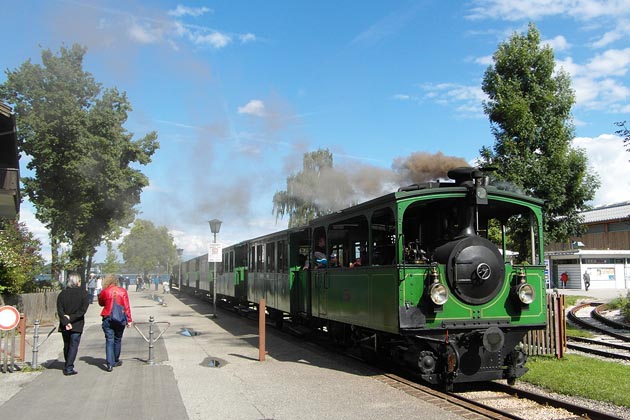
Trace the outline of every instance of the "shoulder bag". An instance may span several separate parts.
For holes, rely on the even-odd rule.
[[[112,308],[110,314],[110,321],[115,324],[122,325],[127,325],[127,317],[123,307],[117,303],[116,297],[117,295],[116,290],[113,295],[113,299]]]

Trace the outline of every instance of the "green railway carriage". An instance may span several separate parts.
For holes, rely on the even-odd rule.
[[[448,173],[455,182],[432,182],[407,188],[312,221],[307,227],[286,230],[246,241],[224,249],[223,261],[218,267],[217,298],[245,309],[265,298],[270,315],[279,324],[284,320],[326,332],[337,342],[393,358],[410,366],[429,382],[450,386],[454,383],[506,378],[510,383],[524,373],[526,356],[518,344],[529,329],[543,329],[546,323],[541,200],[489,186],[484,172],[473,168],[459,168]],[[188,278],[202,277],[209,264],[188,262]],[[211,294],[212,278],[207,281],[188,282],[188,286]]]

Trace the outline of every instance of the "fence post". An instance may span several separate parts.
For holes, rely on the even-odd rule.
[[[265,357],[266,351],[265,352],[266,339],[265,335],[266,307],[266,303],[265,299],[260,299],[259,304],[259,311],[258,309],[259,315],[259,361],[265,361]]]
[[[35,370],[38,366],[38,351],[39,343],[38,345],[39,333],[40,320],[35,320],[34,325],[34,334],[32,348],[33,348],[32,353],[32,366]]]
[[[20,317],[20,321],[17,328],[20,334],[20,353],[19,357],[22,362],[26,361],[25,360],[26,337],[26,332],[27,320],[25,315],[24,314]]]

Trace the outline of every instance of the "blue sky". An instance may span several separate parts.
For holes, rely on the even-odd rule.
[[[83,66],[104,86],[126,91],[134,109],[125,127],[139,137],[156,129],[161,146],[150,165],[142,168],[152,184],[141,194],[140,217],[168,227],[186,257],[202,254],[211,238],[207,220],[217,218],[224,221],[218,240],[226,245],[285,228],[286,220],[276,221],[272,213],[272,194],[286,187],[286,177],[300,169],[304,152],[328,147],[341,176],[359,173],[385,177],[396,160],[417,153],[439,153],[473,162],[481,147],[493,145],[489,122],[482,109],[481,80],[498,45],[515,32],[525,32],[530,21],[540,29],[542,39],[554,48],[557,63],[570,73],[577,100],[573,110],[576,137],[573,144],[587,151],[591,168],[601,176],[602,185],[592,205],[630,200],[630,153],[625,152],[613,122],[630,119],[630,0],[512,1],[315,1],[222,1],[186,3],[174,1],[21,1],[4,8],[3,31],[11,46],[0,56],[0,68],[13,70],[29,58],[40,63],[41,49],[79,43],[89,48]],[[34,219],[32,206],[24,202],[20,218],[47,244],[45,228]],[[327,180],[332,190],[335,178]],[[95,260],[105,258],[100,250]]]

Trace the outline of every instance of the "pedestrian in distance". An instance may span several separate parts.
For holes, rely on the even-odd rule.
[[[590,276],[588,272],[586,270],[583,275],[584,284],[585,286],[585,290],[588,291],[590,286]]]
[[[568,282],[569,278],[568,274],[565,272],[564,271],[561,275],[560,279],[562,283],[562,288],[565,289]]]
[[[64,354],[64,365],[63,374],[67,376],[75,375],[78,373],[74,368],[74,364],[78,351],[85,321],[84,317],[89,305],[89,297],[87,292],[80,287],[81,283],[81,277],[76,273],[70,273],[68,277],[66,288],[58,294],[57,303],[57,312],[59,320],[59,326],[58,331],[61,332],[64,344],[63,352]]]
[[[125,328],[130,327],[133,322],[130,307],[128,295],[126,289],[117,286],[117,279],[115,275],[111,274],[106,276],[103,282],[103,289],[98,298],[100,306],[104,306],[101,312],[102,320],[102,328],[105,334],[106,368],[107,372],[112,372],[113,367],[122,365],[120,357],[122,346],[122,340]],[[113,321],[110,316],[113,306],[114,301],[123,308],[127,318],[127,324],[120,324]]]
[[[102,288],[102,276],[98,275],[100,276],[97,276],[96,285],[96,293],[97,297],[101,292]]]
[[[97,279],[96,281],[96,276],[94,273],[90,273],[88,281],[87,286],[89,297],[89,302],[91,305],[94,301],[94,297],[96,288]]]

